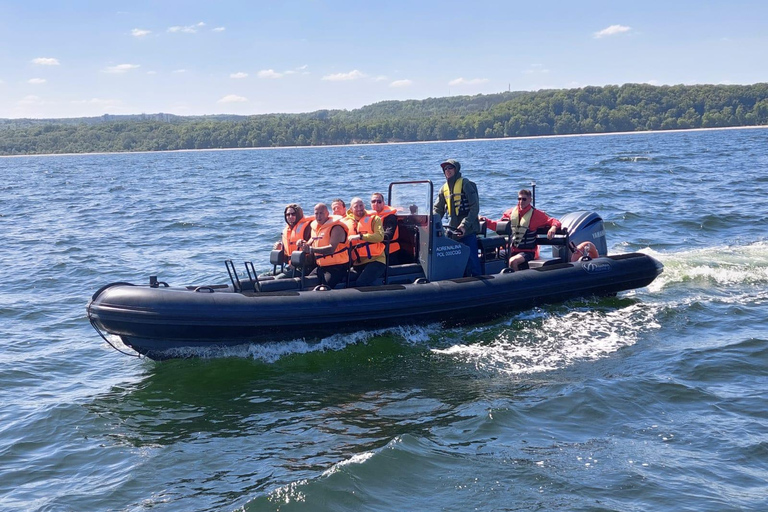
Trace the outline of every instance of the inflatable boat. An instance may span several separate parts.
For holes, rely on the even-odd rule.
[[[514,311],[578,297],[608,295],[649,285],[663,270],[662,263],[643,253],[607,255],[604,224],[595,212],[573,212],[561,218],[562,227],[551,241],[544,231],[537,236],[540,246],[551,246],[551,256],[538,257],[528,263],[528,269],[511,272],[506,267],[512,226],[500,221],[495,232],[478,235],[478,251],[484,275],[464,278],[470,248],[454,239],[440,217],[430,214],[433,201],[433,184],[429,181],[395,182],[389,185],[388,204],[397,210],[400,249],[398,265],[387,265],[386,273],[374,286],[356,287],[353,274],[333,290],[318,285],[317,277],[300,273],[284,279],[257,275],[253,262],[244,262],[244,274],[239,274],[233,261],[225,261],[230,283],[173,287],[151,275],[148,284],[110,283],[95,292],[86,307],[91,324],[107,343],[114,346],[107,335],[114,335],[137,353],[153,359],[194,356],[197,349],[296,339],[318,339],[333,334],[401,325],[446,322],[454,325],[487,320]],[[598,257],[573,258],[573,248],[584,242],[592,242]],[[274,271],[286,264],[275,250],[270,259]],[[303,254],[293,253],[298,265]]]

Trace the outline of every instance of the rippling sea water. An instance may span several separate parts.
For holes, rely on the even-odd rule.
[[[579,137],[321,148],[0,158],[0,511],[368,510],[759,511],[768,509],[768,235],[768,129],[750,129]],[[449,156],[461,160],[465,176],[478,183],[482,214],[496,218],[513,203],[517,189],[537,181],[537,206],[554,216],[586,208],[604,216],[611,252],[644,251],[663,261],[666,270],[650,287],[603,299],[584,299],[517,313],[488,324],[444,330],[439,325],[334,336],[317,344],[296,340],[160,363],[117,354],[88,325],[84,306],[94,290],[111,281],[146,282],[150,273],[174,285],[228,281],[223,260],[251,261],[266,271],[269,249],[281,229],[283,204],[297,200],[309,210],[315,202],[385,191],[390,181],[428,178],[440,183],[439,161]]]

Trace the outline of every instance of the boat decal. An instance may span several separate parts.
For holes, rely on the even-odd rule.
[[[453,245],[449,245],[436,248],[435,256],[440,258],[453,256],[460,255],[462,247],[461,244],[455,244]]]
[[[591,274],[596,273],[608,272],[612,270],[611,264],[606,261],[589,261],[583,263],[582,267],[586,272]]]

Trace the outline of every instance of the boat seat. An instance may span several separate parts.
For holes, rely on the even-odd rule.
[[[484,253],[492,251],[496,249],[506,247],[507,241],[504,237],[500,236],[495,236],[491,237],[478,237],[478,246]]]
[[[560,258],[538,258],[528,262],[528,268],[530,269],[537,268],[554,265],[556,264],[563,263],[563,260]]]
[[[554,236],[551,240],[547,237],[549,227],[546,226],[536,229],[536,237],[537,245],[543,245],[560,246],[568,244],[568,233],[567,228],[558,228]]]
[[[391,277],[409,274],[423,273],[423,270],[420,264],[414,263],[409,263],[411,264],[395,265],[390,267],[388,273],[389,277]]]
[[[274,266],[287,264],[286,258],[282,250],[272,250],[270,253],[270,263]]]

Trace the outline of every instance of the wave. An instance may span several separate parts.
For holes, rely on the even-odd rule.
[[[394,336],[408,345],[426,345],[440,329],[440,325],[436,323],[426,325],[414,326],[408,325],[376,330],[366,330],[349,333],[340,333],[317,340],[298,339],[286,340],[278,340],[273,342],[246,344],[223,347],[187,347],[168,350],[167,355],[177,358],[196,358],[207,359],[234,358],[249,359],[270,364],[275,363],[289,356],[325,352],[341,351],[352,345],[364,344],[373,339],[384,336]],[[110,341],[117,349],[130,353],[131,349],[123,343],[117,336],[108,335]]]
[[[664,264],[664,272],[647,288],[654,293],[681,283],[693,283],[703,286],[731,287],[735,285],[768,285],[768,241],[758,241],[743,245],[738,245],[700,248],[673,253],[661,253],[647,247],[639,251],[658,259]]]
[[[496,373],[514,375],[542,373],[563,368],[579,361],[599,359],[635,344],[645,333],[661,328],[657,318],[664,305],[631,302],[623,307],[601,304],[601,300],[595,299],[591,301],[581,301],[582,305],[573,302],[562,306],[571,309],[564,314],[557,310],[537,309],[516,314],[503,328],[495,327],[487,328],[494,331],[492,341],[484,343],[458,343],[443,349],[433,349],[434,353],[457,359],[473,366],[484,373]]]

